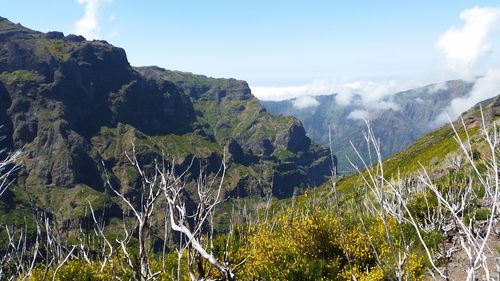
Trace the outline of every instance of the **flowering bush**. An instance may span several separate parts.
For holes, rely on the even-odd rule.
[[[249,237],[244,250],[248,258],[239,275],[245,280],[263,279],[268,280],[351,280],[353,273],[358,280],[384,280],[391,277],[395,272],[389,267],[394,265],[391,248],[388,242],[385,226],[380,219],[366,219],[366,230],[352,219],[340,219],[329,211],[317,211],[302,215],[297,215],[290,212],[277,218],[275,223],[255,226],[253,232]],[[415,253],[410,253],[404,265],[405,275],[409,274],[411,280],[423,280],[423,269],[424,261]],[[401,251],[403,245],[400,237],[399,228],[394,220],[389,220],[388,225],[390,234],[393,240],[395,250]],[[374,252],[383,264],[383,268],[378,264]]]

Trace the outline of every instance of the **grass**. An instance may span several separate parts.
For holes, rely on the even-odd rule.
[[[454,133],[449,124],[419,139],[410,147],[392,156],[384,162],[385,175],[389,177],[393,175],[397,175],[398,171],[403,175],[408,174],[412,174],[421,168],[420,164],[427,168],[433,169],[432,168],[442,162],[449,153],[457,151],[459,145],[453,137]],[[468,129],[470,135],[475,135],[478,131],[479,128],[476,127]],[[466,137],[465,129],[460,129],[459,133],[461,140]]]
[[[487,220],[491,212],[489,208],[481,208],[477,210],[475,210],[475,218],[480,221],[482,221]]]
[[[111,202],[111,198],[105,194],[95,190],[88,186],[84,185],[78,185],[70,188],[62,187],[52,187],[48,188],[35,185],[31,185],[26,188],[14,186],[10,188],[13,195],[13,203],[17,207],[4,211],[3,204],[0,200],[0,225],[4,224],[12,227],[12,230],[19,229],[26,229],[28,237],[36,234],[36,224],[38,212],[42,210],[52,214],[56,214],[60,222],[70,219],[77,219],[85,217],[89,215],[89,203],[92,205],[95,211],[102,210],[105,206]],[[6,234],[2,226],[0,228],[0,249],[3,247],[6,240]],[[33,202],[37,202],[37,213],[33,209]]]
[[[99,135],[93,138],[94,145],[101,146],[105,159],[120,158],[124,156],[125,152],[130,151],[133,143],[138,151],[146,151],[153,152],[159,155],[163,155],[167,158],[173,157],[180,158],[195,154],[196,157],[209,157],[213,152],[222,154],[222,146],[216,143],[210,141],[195,133],[187,133],[182,135],[170,134],[155,136],[148,135],[128,125],[119,124],[116,128],[102,127]],[[103,143],[107,143],[106,147]]]
[[[192,154],[198,157],[207,157],[213,152],[221,154],[222,152],[222,147],[218,144],[205,139],[195,133],[187,133],[182,135],[169,134],[161,136],[147,136],[143,139],[139,139],[138,143],[146,146],[152,150],[161,153],[168,153],[173,156],[180,157]]]
[[[285,160],[291,158],[292,158],[296,155],[294,153],[290,151],[283,148],[279,148],[275,150],[272,155],[276,157],[281,160]]]
[[[46,53],[48,53],[52,56],[60,60],[66,61],[70,58],[70,54],[73,48],[68,44],[66,44],[64,40],[59,39],[55,40],[51,40],[44,38],[40,38],[37,42],[38,46],[37,53],[38,56],[42,56]]]
[[[40,75],[37,73],[32,71],[26,70],[17,70],[13,72],[4,72],[0,74],[0,80],[7,82],[9,84],[11,84],[15,82],[25,83],[26,82],[38,81],[40,79]]]
[[[8,236],[6,231],[5,226],[9,226],[9,230],[11,235],[17,236],[19,229],[25,231],[26,236],[31,238],[36,234],[36,230],[35,215],[31,210],[25,209],[13,209],[6,213],[0,210],[0,222],[2,222],[2,226],[0,228],[0,249],[5,249],[8,240]]]
[[[233,138],[245,134],[253,122],[262,117],[261,108],[257,101],[252,99],[247,101],[223,99],[220,104],[211,99],[192,99],[194,107],[197,111],[201,111],[205,117],[201,122],[205,121],[207,123],[215,130],[215,135],[218,140]],[[275,132],[279,127],[272,131]],[[271,135],[269,132],[265,135]]]
[[[99,210],[105,207],[107,203],[111,202],[111,197],[88,186],[81,184],[73,187],[54,187],[48,188],[37,186],[29,186],[28,191],[33,198],[37,201],[41,208],[46,210],[54,214],[60,215],[59,217],[63,219],[75,219],[84,217],[89,214],[88,206],[90,202],[94,210]]]

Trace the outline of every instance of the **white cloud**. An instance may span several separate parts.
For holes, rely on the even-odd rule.
[[[111,0],[77,0],[78,4],[84,5],[84,15],[76,22],[74,27],[76,33],[82,35],[88,39],[95,39],[100,37],[101,28],[99,24],[98,14],[103,4],[111,2]]]
[[[363,120],[367,119],[370,114],[368,111],[364,110],[355,110],[351,112],[347,117],[349,119],[359,120]]]
[[[406,90],[411,89],[425,85],[424,81],[406,81],[402,82],[390,81],[377,82],[371,81],[364,81],[342,82],[325,79],[318,79],[308,84],[290,87],[252,87],[252,91],[256,97],[262,100],[273,100],[277,101],[281,100],[294,99],[293,106],[298,109],[303,109],[317,106],[320,103],[313,97],[320,95],[331,95],[335,94],[335,101],[342,106],[354,105],[358,107],[359,111],[355,111],[350,115],[352,119],[362,119],[368,117],[368,114],[386,109],[400,110],[400,106],[392,101],[390,97],[394,94]]]
[[[317,79],[308,84],[295,86],[279,87],[252,87],[252,93],[258,98],[262,100],[270,100],[277,101],[291,99],[303,96],[308,96],[329,95],[336,94],[336,101],[342,105],[348,105],[352,103],[354,98],[359,96],[364,104],[378,101],[398,92],[422,86],[426,84],[424,81],[411,80],[402,82],[392,81],[384,81],[380,82],[368,81],[339,81],[332,79]]]
[[[399,105],[393,102],[391,96],[399,92],[420,87],[435,82],[435,79],[444,80],[454,77],[458,77],[472,82],[476,80],[475,75],[486,73],[476,84],[468,97],[454,99],[436,121],[439,125],[447,121],[448,113],[451,118],[455,118],[461,113],[484,99],[500,94],[498,90],[499,71],[491,70],[491,61],[488,56],[493,52],[494,37],[500,29],[500,7],[477,7],[462,11],[459,18],[463,20],[463,25],[459,27],[452,27],[441,35],[436,45],[444,53],[446,60],[445,71],[441,73],[438,79],[434,72],[422,80],[396,81],[343,81],[331,79],[321,79],[315,80],[308,84],[289,87],[252,87],[254,94],[259,98],[265,100],[283,100],[309,96],[300,102],[297,100],[295,107],[297,108],[310,103],[310,106],[315,106],[315,102],[311,101],[313,96],[336,94],[335,98],[337,103],[344,106],[355,105],[355,110],[348,116],[353,119],[363,119],[375,112],[388,109],[400,110]],[[428,89],[431,94],[448,89],[445,82],[436,85]],[[417,103],[423,101],[416,99]]]
[[[447,123],[449,119],[454,120],[462,113],[481,101],[495,96],[500,94],[500,69],[494,69],[491,65],[491,53],[494,48],[492,39],[497,35],[500,30],[500,7],[486,7],[480,8],[476,7],[462,11],[459,17],[464,21],[464,25],[460,28],[453,27],[446,31],[440,38],[437,45],[444,53],[446,57],[447,67],[452,70],[464,79],[473,81],[475,73],[486,73],[476,81],[470,93],[466,96],[453,99],[450,103],[438,116],[431,124],[433,128]]]
[[[471,72],[480,59],[486,55],[491,49],[491,38],[493,34],[498,28],[500,24],[500,8],[484,8],[474,7],[476,8],[467,9],[460,13],[460,18],[464,21],[464,25],[460,28],[453,27],[446,31],[440,38],[437,45],[444,53],[446,57],[448,65],[451,69],[463,75],[468,76],[472,74]]]
[[[109,21],[115,21],[117,18],[115,14],[113,13],[109,15],[108,20]]]
[[[449,89],[448,84],[445,80],[445,82],[442,82],[434,84],[429,90],[430,91],[428,92],[433,94],[441,91],[445,91]]]
[[[455,120],[462,113],[470,108],[476,104],[487,99],[494,97],[500,94],[500,70],[489,70],[485,75],[477,80],[472,89],[470,93],[465,97],[458,98],[454,99],[446,109],[433,121],[431,125],[436,127],[448,122],[448,116],[451,120]]]
[[[381,100],[391,95],[404,90],[410,89],[413,86],[405,85],[407,83],[402,83],[394,81],[377,82],[369,81],[357,81],[342,85],[338,96],[337,101],[342,104],[348,100],[352,102],[353,96],[357,96],[361,97],[363,104],[368,105]]]
[[[252,91],[255,96],[262,100],[270,100],[277,101],[291,99],[303,96],[307,96],[329,95],[335,93],[335,83],[332,81],[324,79],[316,79],[310,83],[305,85],[282,87],[252,87]]]
[[[258,98],[262,100],[268,100],[277,101],[290,99],[298,97],[304,95],[306,92],[306,86],[291,86],[287,87],[252,87],[252,93]]]
[[[293,107],[300,110],[310,108],[314,108],[318,106],[320,104],[319,103],[314,97],[310,96],[302,96],[295,99],[294,99],[293,103]]]

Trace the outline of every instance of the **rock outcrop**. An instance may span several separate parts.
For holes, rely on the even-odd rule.
[[[263,195],[268,187],[278,197],[291,196],[295,189],[319,185],[325,181],[330,168],[329,151],[309,141],[301,122],[291,117],[276,117],[266,112],[251,92],[246,82],[233,79],[217,79],[153,67],[134,68],[129,64],[124,50],[113,46],[104,41],[87,41],[84,37],[56,32],[43,33],[31,30],[2,18],[0,22],[0,113],[1,134],[8,136],[4,142],[10,150],[24,148],[23,167],[18,175],[17,185],[33,205],[52,213],[64,209],[69,216],[79,216],[77,210],[87,204],[85,195],[68,202],[57,198],[69,198],[68,194],[77,192],[108,198],[105,182],[106,173],[122,192],[133,197],[137,189],[137,177],[128,165],[125,156],[134,143],[140,161],[147,165],[156,158],[174,159],[179,169],[188,167],[192,157],[199,159],[193,170],[203,165],[211,172],[216,173],[226,146],[229,152],[228,174],[226,188],[227,196]],[[269,187],[274,176],[274,187]]]

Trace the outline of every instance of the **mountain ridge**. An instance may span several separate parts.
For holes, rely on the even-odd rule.
[[[384,158],[407,147],[420,137],[432,131],[435,127],[434,121],[453,98],[467,96],[474,84],[461,80],[452,80],[445,83],[433,84],[418,88],[397,93],[384,98],[382,102],[391,103],[390,108],[370,110],[368,119],[372,125],[374,132],[380,137],[382,154]],[[360,151],[366,151],[363,133],[365,126],[363,118],[353,118],[352,113],[358,110],[364,110],[362,98],[358,96],[348,105],[339,104],[336,100],[336,94],[315,97],[319,104],[315,107],[306,108],[301,110],[294,108],[294,99],[276,102],[270,101],[260,101],[268,111],[274,114],[282,114],[295,116],[302,121],[308,135],[315,141],[322,144],[328,144],[329,140],[328,133],[330,127],[332,134],[332,146],[338,157],[340,171],[347,172],[353,171],[348,159],[349,158],[355,162],[357,158],[350,142]]]
[[[58,32],[41,33],[10,22],[6,19],[0,20],[0,123],[5,124],[0,133],[7,136],[8,150],[24,149],[23,164],[12,192],[7,198],[27,207],[36,207],[54,215],[58,214],[65,219],[82,216],[90,198],[96,209],[108,207],[118,212],[106,184],[107,178],[127,196],[134,197],[138,187],[138,175],[131,172],[124,153],[131,152],[133,143],[141,163],[146,165],[157,158],[168,157],[174,160],[178,171],[188,168],[193,156],[199,159],[191,168],[193,172],[185,176],[188,181],[194,180],[202,167],[206,167],[208,173],[213,175],[217,172],[227,146],[228,171],[225,192],[227,197],[263,196],[269,193],[278,198],[290,197],[298,189],[313,187],[323,183],[330,172],[330,152],[315,144],[307,137],[300,121],[292,117],[276,117],[269,114],[252,94],[246,82],[234,79],[219,79],[153,67],[131,67],[124,50],[101,40],[86,41],[82,36],[68,35]],[[11,202],[3,203],[4,211],[12,210]],[[188,193],[192,200],[196,200],[195,194]]]

